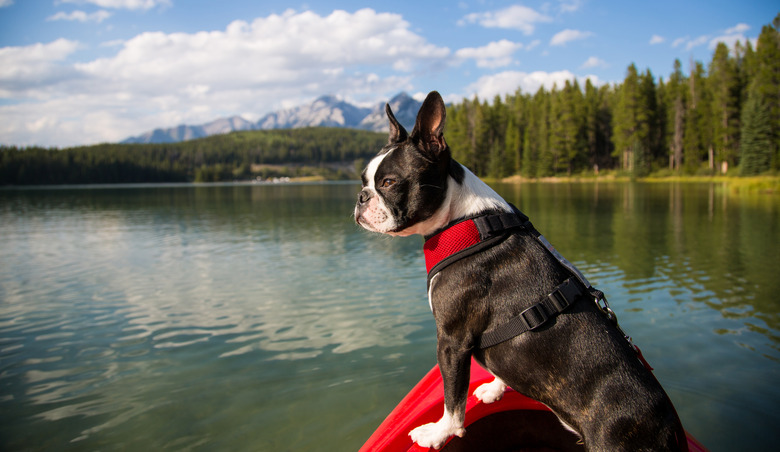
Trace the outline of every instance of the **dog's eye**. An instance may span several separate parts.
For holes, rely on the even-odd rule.
[[[387,178],[383,180],[381,186],[383,188],[387,188],[395,184],[396,182],[395,180],[390,178]]]

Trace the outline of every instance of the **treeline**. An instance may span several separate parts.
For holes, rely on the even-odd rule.
[[[0,185],[110,183],[220,181],[284,174],[271,172],[262,165],[303,165],[320,166],[328,178],[354,178],[352,171],[341,172],[327,169],[327,163],[352,162],[372,156],[387,142],[387,134],[358,130],[331,128],[303,128],[300,129],[239,132],[184,142],[159,144],[104,144],[63,149],[0,147]]]
[[[640,73],[634,64],[629,65],[623,84],[596,87],[587,79],[583,88],[577,80],[553,87],[550,92],[541,87],[535,94],[518,92],[503,99],[497,96],[491,104],[476,98],[451,107],[449,111],[447,138],[456,158],[481,176],[502,177],[515,174],[537,177],[615,169],[629,175],[642,176],[650,174],[714,174],[722,172],[750,175],[780,170],[780,20],[779,14],[771,25],[764,26],[754,49],[751,42],[737,43],[731,51],[723,42],[718,44],[707,68],[700,62],[691,62],[691,69],[684,74],[680,60],[675,60],[670,78],[657,81],[649,70]]]
[[[721,172],[747,175],[780,171],[780,13],[771,25],[764,26],[755,45],[737,42],[732,49],[719,42],[707,67],[700,62],[691,62],[690,71],[683,72],[681,61],[675,60],[670,78],[656,80],[649,70],[640,73],[634,64],[630,65],[622,84],[595,86],[587,79],[583,88],[577,80],[532,94],[519,91],[502,99],[497,96],[492,103],[476,98],[449,107],[446,136],[455,158],[481,176],[502,177],[519,174],[529,177],[581,174],[613,169],[634,177],[654,174],[715,174]],[[301,129],[239,132],[178,143],[156,144],[109,144],[61,149],[0,147],[0,185],[212,181],[243,180],[260,176],[300,175],[303,164],[329,179],[357,177],[351,164],[358,168],[386,143],[386,134],[338,128],[307,128]],[[281,173],[264,165],[286,165]],[[341,170],[327,167],[335,162],[342,162]],[[292,167],[296,173],[285,174]]]

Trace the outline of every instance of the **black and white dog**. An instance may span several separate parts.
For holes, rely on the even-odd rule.
[[[668,396],[618,328],[587,295],[581,279],[573,278],[566,261],[546,246],[532,227],[523,226],[525,217],[467,169],[452,159],[443,135],[446,111],[440,94],[432,91],[423,103],[411,135],[397,122],[388,104],[386,110],[390,125],[389,141],[369,163],[362,175],[362,187],[354,212],[356,222],[370,231],[399,236],[418,234],[426,237],[426,262],[429,268],[428,296],[437,326],[437,359],[443,379],[445,400],[444,413],[440,421],[415,428],[409,435],[421,446],[441,448],[452,435],[464,436],[464,412],[467,399],[471,355],[497,378],[475,390],[475,395],[486,404],[499,400],[508,386],[549,406],[565,426],[579,435],[589,451],[688,450],[684,431]],[[521,317],[529,317],[525,333],[496,338],[494,333]],[[496,232],[492,238],[484,226],[492,223]],[[547,300],[565,300],[556,310]],[[463,246],[452,243],[465,241],[471,251],[463,253]],[[454,260],[447,248],[459,255]],[[527,315],[532,306],[537,315]]]

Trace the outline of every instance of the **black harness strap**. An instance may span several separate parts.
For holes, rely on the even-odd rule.
[[[509,340],[523,333],[539,328],[553,318],[562,313],[582,296],[588,294],[596,300],[604,300],[604,293],[594,288],[579,270],[559,253],[533,225],[528,217],[512,204],[513,212],[476,218],[474,220],[483,238],[503,235],[515,228],[522,228],[526,230],[560,263],[564,266],[572,276],[561,284],[545,298],[527,309],[504,324],[483,334],[479,340],[478,347],[484,349]]]
[[[562,313],[583,296],[590,295],[598,303],[603,300],[606,308],[601,308],[608,316],[613,315],[609,309],[603,293],[593,287],[577,268],[562,256],[535,228],[527,216],[514,206],[513,211],[494,214],[483,215],[455,221],[433,235],[426,238],[426,264],[428,268],[428,285],[436,274],[451,263],[482,251],[499,243],[518,229],[526,230],[572,275],[546,297],[499,327],[482,335],[477,346],[483,349],[502,343],[523,333],[540,327],[556,316]],[[429,241],[434,241],[447,231],[453,231],[459,227],[464,227],[457,232],[471,231],[468,240],[451,248],[447,248],[445,253],[440,253],[436,246],[432,244],[432,263],[428,266]]]
[[[585,289],[571,276],[543,300],[533,305],[497,328],[483,334],[478,342],[478,348],[485,349],[509,340],[521,334],[535,329],[543,325],[552,318],[562,313],[585,293]]]

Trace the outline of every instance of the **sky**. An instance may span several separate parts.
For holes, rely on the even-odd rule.
[[[622,82],[629,64],[667,79],[677,58],[687,71],[692,60],[708,64],[717,42],[753,41],[780,11],[777,0],[705,1],[560,0],[512,1],[306,1],[302,2],[227,0],[0,0],[0,145],[65,147],[118,141],[158,128],[201,124],[236,114],[254,122],[270,112],[307,103],[323,95],[333,95],[358,105],[372,106],[404,91],[417,98],[437,89],[449,103],[476,96],[485,101],[521,90],[528,93],[576,78],[582,83],[588,78],[597,85]]]

